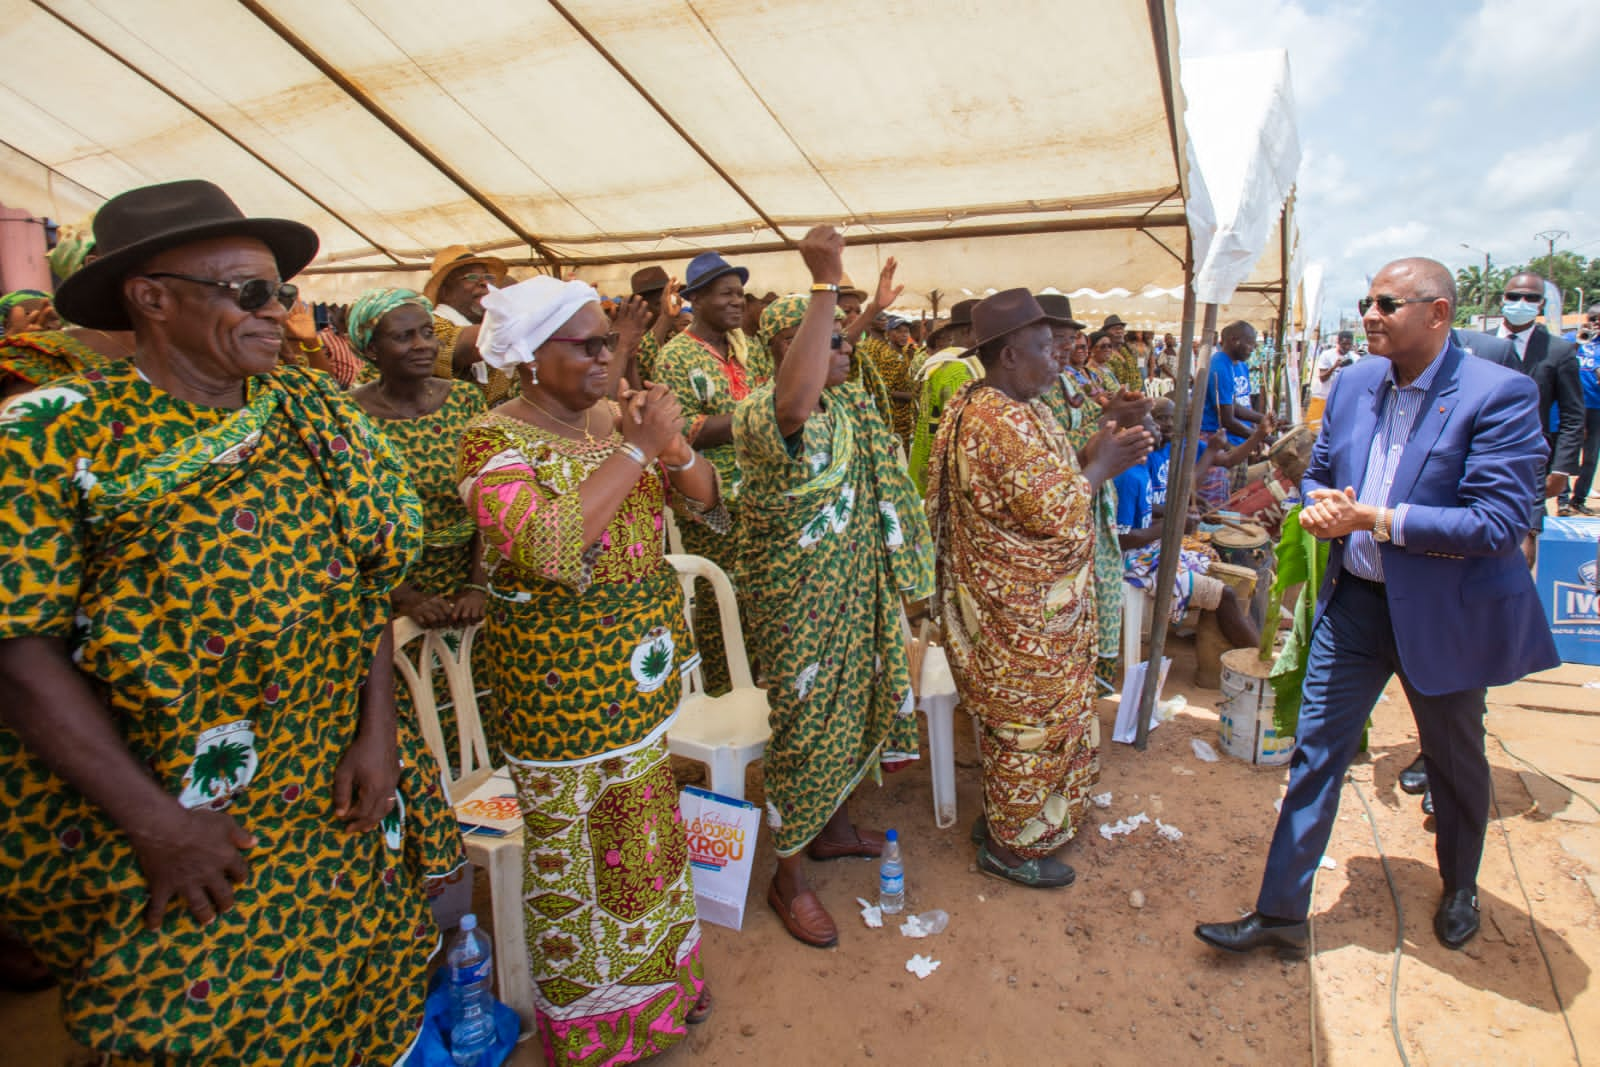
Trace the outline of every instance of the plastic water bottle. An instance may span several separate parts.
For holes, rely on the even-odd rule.
[[[452,1006],[450,1038],[451,1056],[457,1067],[476,1067],[495,1043],[495,1036],[490,978],[492,971],[492,950],[486,938],[478,931],[476,915],[469,913],[462,918],[458,934],[447,955]]]
[[[890,828],[886,834],[886,840],[880,868],[879,906],[883,914],[893,914],[901,912],[905,903],[905,888],[903,863],[896,830]]]

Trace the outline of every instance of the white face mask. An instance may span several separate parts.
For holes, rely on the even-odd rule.
[[[1503,303],[1502,314],[1506,321],[1514,326],[1522,326],[1532,322],[1539,314],[1539,304],[1517,301]]]

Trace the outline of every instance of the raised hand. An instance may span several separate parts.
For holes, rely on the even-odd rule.
[[[843,237],[832,226],[814,226],[801,240],[799,250],[815,283],[837,285],[843,274],[842,256],[844,246]]]
[[[669,321],[675,319],[682,312],[683,302],[680,292],[680,282],[675,278],[670,277],[661,301],[661,316]]]
[[[618,354],[626,354],[636,348],[639,341],[650,325],[651,318],[649,309],[642,298],[636,295],[630,297],[618,306],[614,321],[614,327],[620,336],[617,350]]]
[[[298,342],[308,344],[316,339],[317,333],[314,314],[310,306],[303,300],[298,299],[285,320],[285,330],[288,336]]]
[[[897,268],[897,260],[891,256],[886,261],[881,270],[873,302],[878,309],[883,310],[893,306],[904,290],[904,285],[895,285],[894,279]]]

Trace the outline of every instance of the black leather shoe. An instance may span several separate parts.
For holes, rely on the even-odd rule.
[[[1423,799],[1421,803],[1421,811],[1426,816],[1433,816],[1435,813],[1435,808],[1430,789],[1423,794]]]
[[[1422,795],[1427,791],[1428,786],[1425,762],[1420,754],[1417,759],[1400,772],[1398,778],[1398,783],[1402,792],[1411,795]]]
[[[1267,925],[1267,919],[1254,912],[1244,918],[1233,922],[1196,925],[1195,934],[1200,940],[1216,948],[1235,953],[1243,953],[1266,947],[1275,947],[1283,958],[1303,959],[1306,954],[1308,927],[1305,921],[1280,925]]]
[[[1434,928],[1439,941],[1449,949],[1459,950],[1475,937],[1480,928],[1479,909],[1475,889],[1448,891],[1442,899],[1434,917]]]

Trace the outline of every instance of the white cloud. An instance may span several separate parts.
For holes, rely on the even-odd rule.
[[[1554,201],[1564,201],[1587,183],[1589,171],[1585,164],[1591,138],[1585,131],[1566,135],[1536,146],[1519,145],[1509,149],[1484,177],[1482,188],[1485,196],[1495,207],[1550,207]]]
[[[1288,50],[1295,98],[1303,107],[1337,94],[1345,77],[1342,72],[1361,43],[1369,3],[1338,3],[1325,12],[1313,13],[1296,0],[1197,0],[1179,6],[1181,55],[1208,56],[1276,47]]]
[[[1521,87],[1527,100],[1535,100],[1562,87],[1588,85],[1592,77],[1595,51],[1600,48],[1600,22],[1593,0],[1486,0],[1476,14],[1461,23],[1453,43],[1443,51],[1457,69],[1472,72],[1472,77],[1506,87]]]
[[[1389,226],[1371,233],[1364,234],[1345,245],[1343,251],[1347,257],[1362,257],[1376,262],[1374,256],[1410,254],[1427,239],[1430,227],[1419,221],[1413,220],[1408,222]]]

